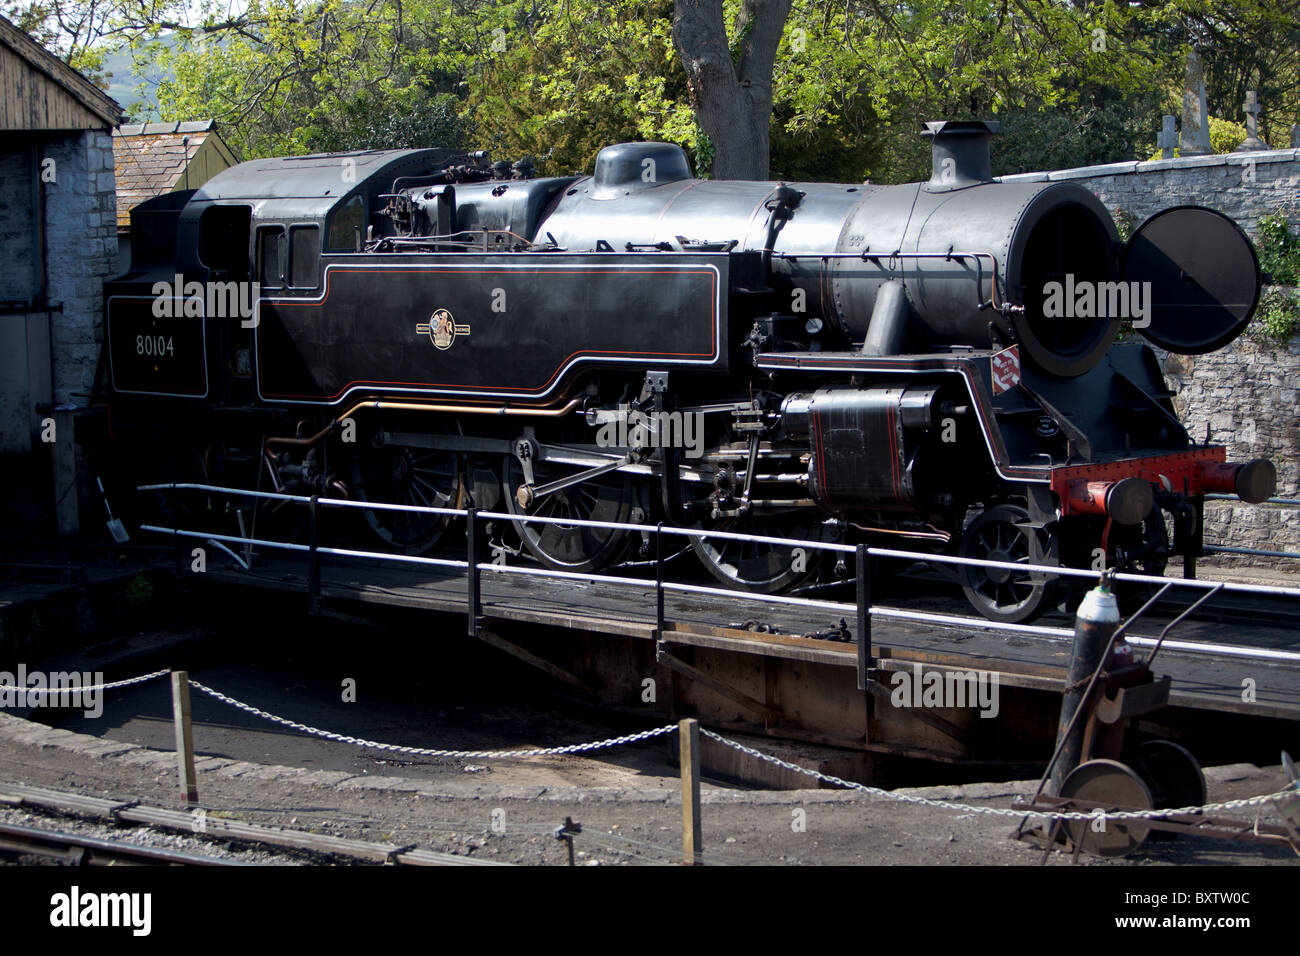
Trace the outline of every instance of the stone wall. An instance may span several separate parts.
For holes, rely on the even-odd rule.
[[[1203,441],[1207,431],[1211,442],[1227,445],[1229,460],[1242,461],[1264,456],[1274,462],[1278,472],[1278,497],[1300,498],[1300,335],[1286,344],[1263,343],[1244,336],[1220,351],[1199,356],[1163,355],[1163,364],[1169,386],[1177,392],[1174,402],[1194,438]],[[1206,543],[1276,551],[1300,552],[1300,507],[1251,506],[1236,502],[1208,502],[1206,512]],[[1220,560],[1263,567],[1282,565],[1288,570],[1300,570],[1300,562],[1258,557],[1226,556]]]
[[[1200,356],[1163,355],[1164,368],[1182,419],[1195,439],[1203,441],[1208,427],[1211,442],[1227,444],[1230,461],[1266,456],[1278,466],[1278,496],[1300,498],[1300,335],[1286,343],[1262,342],[1245,335],[1219,352]],[[1157,211],[1181,204],[1205,205],[1227,214],[1253,235],[1261,215],[1281,213],[1289,220],[1293,233],[1300,233],[1300,150],[1288,149],[1116,164],[1002,177],[1003,181],[1076,181],[1092,190],[1115,215],[1127,215],[1135,226]],[[1207,504],[1206,543],[1300,553],[1300,509],[1213,501]],[[1300,569],[1300,561],[1237,557],[1218,559],[1227,562]]]
[[[1074,180],[1092,190],[1115,214],[1122,210],[1137,224],[1155,212],[1180,204],[1204,205],[1224,212],[1252,234],[1261,216],[1281,212],[1286,214],[1294,231],[1300,230],[1300,149],[1289,149],[1110,164],[1047,172],[1030,173],[1000,177],[1003,182],[1023,182]]]
[[[34,135],[13,134],[0,147],[0,301],[10,304],[0,324],[0,453],[28,452],[48,411],[38,412],[37,405],[84,404],[93,385],[103,343],[102,282],[117,272],[117,238],[112,143],[108,130]],[[42,247],[44,253],[45,301],[60,310],[16,311],[40,296]],[[40,231],[33,196],[40,192]]]
[[[116,208],[111,134],[107,131],[90,131],[77,137],[60,140],[47,147],[44,155],[57,161],[58,183],[45,188],[45,212],[50,300],[62,303],[63,310],[53,323],[54,373],[54,402],[85,404],[87,400],[76,393],[87,393],[93,385],[103,342],[103,313],[102,288],[104,280],[116,274],[117,256]]]

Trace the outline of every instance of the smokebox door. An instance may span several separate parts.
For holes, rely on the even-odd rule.
[[[1196,206],[1181,206],[1165,210],[1147,219],[1133,234],[1124,252],[1123,274],[1131,289],[1145,301],[1149,325],[1141,327],[1142,315],[1127,315],[1148,341],[1165,350],[1181,354],[1200,354],[1217,350],[1235,339],[1244,329],[1255,311],[1261,284],[1258,261],[1249,238],[1231,219],[1213,210]],[[1150,287],[1130,285],[1150,282]]]

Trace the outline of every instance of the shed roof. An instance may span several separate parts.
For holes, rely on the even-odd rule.
[[[4,17],[0,17],[0,130],[109,129],[120,121],[124,112],[117,103],[85,77],[52,54]]]

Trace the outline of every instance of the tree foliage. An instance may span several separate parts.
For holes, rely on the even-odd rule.
[[[661,139],[683,144],[704,173],[731,147],[703,129],[690,89],[691,75],[673,41],[674,0],[251,0],[242,8],[155,0],[0,0],[19,23],[74,64],[93,73],[103,49],[128,44],[138,62],[167,77],[155,94],[164,119],[214,118],[245,157],[376,146],[458,145],[484,147],[501,157],[533,156],[544,173],[589,168],[598,147],[624,139]],[[1279,143],[1300,106],[1300,0],[825,0],[791,0],[771,71],[770,175],[790,179],[902,181],[928,175],[928,147],[916,134],[925,119],[998,117],[1005,133],[994,141],[995,171],[1007,172],[1148,157],[1164,112],[1180,112],[1183,59],[1193,45],[1203,54],[1213,116],[1238,122],[1246,88],[1260,91],[1262,134]],[[752,12],[763,0],[676,0],[719,11],[737,90],[766,78],[752,65]]]
[[[1289,128],[1300,113],[1300,0],[1142,0],[1173,42],[1196,47],[1202,53],[1206,71],[1209,114],[1234,122],[1241,122],[1246,91],[1257,90],[1261,106],[1260,133],[1271,144],[1286,146]]]
[[[481,144],[496,153],[533,156],[543,171],[562,173],[589,168],[600,147],[619,141],[661,139],[679,143],[698,159],[706,144],[686,99],[685,77],[678,64],[671,37],[672,0],[611,0],[601,3],[566,3],[550,15],[534,18],[515,17],[513,29],[502,29],[484,55],[467,64],[467,109]]]

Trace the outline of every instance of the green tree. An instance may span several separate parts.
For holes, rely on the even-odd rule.
[[[1241,122],[1246,91],[1257,90],[1261,106],[1260,133],[1268,142],[1285,147],[1289,128],[1300,113],[1300,0],[1142,0],[1151,20],[1171,41],[1200,50],[1205,64],[1209,114],[1234,122]]]
[[[671,35],[672,0],[612,0],[604,3],[570,3],[548,17],[517,21],[495,37],[496,43],[467,66],[468,110],[480,144],[501,155],[534,156],[540,172],[563,173],[590,168],[598,149],[618,141],[667,139],[698,155],[705,143],[686,98],[685,79],[673,49]]]
[[[787,0],[731,0],[253,0],[235,16],[215,3],[197,10],[170,0],[0,0],[28,30],[85,70],[107,46],[128,44],[138,62],[170,77],[157,92],[165,119],[216,118],[246,157],[370,146],[483,145],[501,157],[535,156],[546,173],[588,168],[599,146],[623,139],[664,139],[685,146],[701,172],[807,179],[902,181],[928,175],[928,149],[917,133],[923,119],[995,117],[1004,122],[1004,135],[994,142],[995,171],[1007,172],[1149,156],[1162,112],[1177,111],[1185,53],[1193,44],[1204,56],[1213,115],[1238,121],[1245,89],[1258,89],[1265,109],[1262,130],[1277,142],[1300,109],[1300,0],[909,0]],[[681,10],[708,21],[699,43],[684,42]]]

